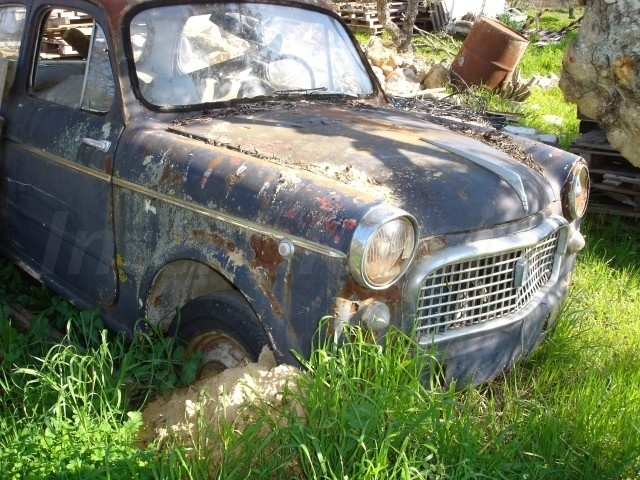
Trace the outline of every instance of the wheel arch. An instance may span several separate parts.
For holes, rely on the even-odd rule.
[[[163,331],[167,331],[178,309],[182,308],[187,302],[196,298],[214,293],[237,290],[235,286],[220,273],[205,263],[190,259],[182,259],[172,261],[161,268],[154,277],[147,295],[146,306],[146,318],[153,324],[160,327]]]

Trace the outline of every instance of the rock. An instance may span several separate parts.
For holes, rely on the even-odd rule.
[[[441,64],[434,64],[429,70],[421,84],[427,89],[430,89],[442,87],[449,83],[449,70]]]
[[[379,67],[382,71],[385,77],[388,77],[395,69],[392,65],[386,64],[382,64],[384,65],[380,65]]]
[[[371,65],[374,72],[384,91],[392,95],[401,96],[414,96],[418,94],[422,96],[447,96],[446,92],[441,91],[443,87],[449,84],[449,70],[441,64],[427,65],[424,58],[411,54],[399,55],[392,50],[385,47],[380,37],[372,37],[368,44],[362,48]]]
[[[513,126],[509,125],[503,128],[504,131],[518,135],[528,135],[532,136],[537,134],[537,132],[534,128],[519,126]]]
[[[395,69],[397,70],[393,70],[390,74],[386,76],[386,80],[389,84],[389,82],[393,82],[406,81],[405,74],[404,76],[404,71],[401,69]]]
[[[386,79],[386,92],[397,95],[411,95],[418,91],[419,86],[420,85],[407,79],[402,69],[395,69]]]
[[[160,445],[164,442],[171,441],[186,445],[193,445],[193,439],[204,431],[210,432],[212,441],[210,453],[213,459],[219,459],[226,445],[214,441],[218,437],[217,432],[231,424],[238,432],[251,427],[255,414],[250,407],[269,408],[275,418],[293,412],[301,418],[306,417],[302,407],[291,394],[284,396],[283,391],[295,392],[298,388],[297,383],[302,372],[294,367],[283,365],[277,366],[273,353],[265,347],[261,353],[257,363],[251,363],[245,366],[228,369],[218,375],[207,377],[184,389],[175,390],[168,396],[159,398],[147,405],[142,413],[143,426],[137,434],[143,446],[154,441]],[[268,429],[262,433],[268,434]]]
[[[390,61],[392,54],[387,48],[385,48],[380,38],[375,36],[370,39],[369,43],[365,49],[365,53],[367,57],[371,64],[380,67],[383,65],[387,65]]]
[[[541,116],[543,120],[548,123],[560,126],[563,124],[563,120],[561,117],[553,115],[545,114]]]
[[[416,72],[411,68],[404,68],[403,71],[404,76],[406,80],[415,83],[420,83],[417,81]]]
[[[640,149],[636,146],[640,135],[640,40],[640,22],[640,0],[591,0],[586,2],[584,16],[576,38],[569,44],[565,52],[559,85],[567,100],[576,103],[581,113],[599,122],[606,133],[610,144],[634,165],[640,166]]]
[[[450,95],[445,88],[437,88],[433,89],[422,89],[415,93],[416,97],[423,98],[427,97],[432,98],[438,100],[442,100],[449,99]]]
[[[547,88],[552,87],[558,85],[559,80],[558,76],[554,74],[550,74],[549,76],[534,75],[533,80],[533,84],[542,88]]]
[[[376,65],[372,65],[372,69],[378,80],[383,86],[384,88],[385,79],[385,75],[382,69]]]
[[[425,79],[428,72],[431,66],[427,66],[425,60],[421,57],[415,57],[413,63],[413,67],[415,71],[416,78],[415,79],[416,82],[422,84]]]
[[[502,130],[503,131],[519,136],[527,138],[548,144],[554,146],[559,146],[559,141],[557,135],[551,134],[540,134],[533,128],[527,127],[506,125]]]

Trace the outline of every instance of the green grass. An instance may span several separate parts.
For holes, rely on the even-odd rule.
[[[576,105],[565,101],[562,92],[559,87],[555,86],[547,88],[533,87],[531,96],[527,100],[521,109],[524,116],[520,123],[526,126],[534,128],[540,133],[553,134],[558,136],[560,144],[563,148],[567,149],[571,143],[579,135],[579,121],[577,115]]]
[[[493,110],[512,111],[525,114],[519,123],[524,126],[535,128],[540,133],[557,134],[561,147],[568,148],[571,143],[578,135],[579,122],[577,118],[577,105],[565,101],[564,96],[558,85],[550,87],[532,87],[530,97],[520,105],[516,107],[494,101]],[[559,78],[562,66],[562,61],[567,44],[575,37],[577,32],[573,31],[568,34],[558,43],[541,46],[534,45],[535,38],[525,51],[517,67],[521,78],[527,79],[536,75],[546,77],[553,75]],[[554,18],[558,21],[544,27],[552,30],[556,30],[569,23],[566,14],[561,18],[548,13],[541,19]],[[545,115],[560,118],[558,123],[549,122]],[[491,99],[491,94],[486,96]]]
[[[2,479],[87,478],[137,478],[149,465],[148,457],[153,453],[139,450],[135,445],[136,434],[141,424],[141,414],[136,408],[150,398],[194,379],[196,366],[191,363],[183,364],[183,350],[175,346],[173,340],[161,340],[159,334],[145,324],[140,324],[140,331],[134,342],[127,341],[123,336],[107,333],[95,311],[79,311],[68,303],[29,281],[12,266],[0,257],[0,405],[0,470]],[[9,304],[16,303],[40,312],[28,332],[19,332],[11,323]],[[46,335],[52,326],[62,327],[67,333],[64,343],[58,343]]]
[[[302,378],[300,393],[285,392],[284,406],[276,412],[272,405],[258,404],[248,407],[256,420],[242,431],[229,424],[212,436],[201,423],[198,436],[189,446],[166,442],[161,450],[136,447],[135,434],[140,425],[139,401],[131,402],[133,378],[147,378],[138,383],[163,383],[176,364],[166,353],[172,347],[159,338],[130,343],[107,337],[92,313],[93,328],[75,326],[93,333],[80,335],[70,346],[43,341],[44,317],[29,334],[20,334],[9,326],[6,307],[0,320],[0,389],[3,401],[0,410],[0,468],[4,478],[324,478],[555,479],[632,479],[640,476],[640,258],[640,222],[590,215],[583,226],[588,243],[578,259],[571,295],[555,331],[531,357],[491,383],[460,392],[431,388],[422,381],[422,365],[434,362],[428,353],[417,349],[410,338],[393,331],[384,348],[368,343],[357,329],[351,332],[354,340],[338,349],[330,342],[321,345],[307,364],[309,373]],[[79,313],[63,302],[52,316],[64,315],[71,326],[80,324]],[[25,286],[17,281],[14,290],[0,292],[0,303],[24,296]],[[20,276],[5,262],[0,269],[3,279]],[[304,420],[294,413],[296,400],[305,408]],[[140,375],[156,362],[156,374]],[[88,344],[82,350],[75,343]]]
[[[548,76],[552,74],[559,75],[562,65],[562,59],[567,45],[578,33],[574,31],[569,33],[558,42],[542,46],[536,46],[534,40],[529,44],[518,65],[520,72],[523,77],[529,78],[534,75]]]

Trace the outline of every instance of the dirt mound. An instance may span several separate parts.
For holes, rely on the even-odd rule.
[[[277,416],[285,396],[290,402],[291,398],[282,392],[294,392],[297,388],[297,379],[301,371],[294,367],[286,365],[277,366],[273,353],[266,346],[261,353],[258,362],[246,366],[226,370],[221,374],[200,380],[191,386],[172,392],[168,397],[159,399],[149,404],[142,413],[143,427],[139,433],[139,439],[145,445],[156,440],[160,446],[168,440],[180,442],[186,445],[192,444],[202,431],[203,423],[207,428],[207,436],[211,439],[220,429],[222,424],[231,425],[237,431],[242,431],[246,425],[252,421],[258,410],[250,407],[267,407]],[[294,401],[293,408],[300,417],[304,415],[302,407]]]

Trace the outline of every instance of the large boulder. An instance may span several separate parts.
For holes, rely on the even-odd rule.
[[[612,147],[620,151],[623,156],[635,165],[640,166],[640,149],[636,146],[640,138],[640,21],[640,0],[587,0],[583,19],[577,36],[570,44],[566,50],[559,84],[567,100],[576,103],[581,113],[599,122],[602,126]]]

